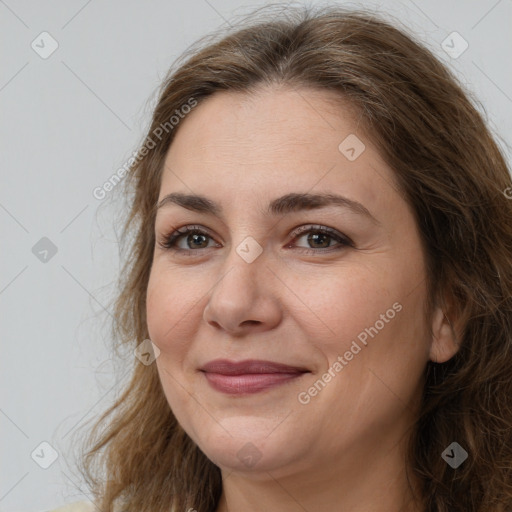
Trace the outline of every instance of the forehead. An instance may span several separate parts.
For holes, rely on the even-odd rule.
[[[362,129],[356,109],[343,103],[335,94],[311,89],[263,88],[254,93],[224,92],[216,93],[201,103],[182,120],[165,160],[160,197],[175,190],[213,196],[221,202],[226,194],[231,203],[259,199],[266,203],[268,199],[288,192],[337,191],[372,204],[382,201],[394,181],[394,176]],[[356,159],[350,159],[342,152],[346,139],[356,143],[357,152],[362,151]]]
[[[177,157],[181,149],[194,149],[193,154],[187,156],[194,158],[207,158],[213,155],[250,163],[257,160],[262,161],[279,153],[288,159],[303,157],[314,158],[316,153],[325,151],[336,155],[340,137],[362,129],[354,108],[347,105],[342,107],[341,98],[330,92],[324,92],[313,89],[299,89],[262,87],[255,91],[248,93],[225,91],[217,93],[205,100],[188,115],[180,125],[175,139],[170,149],[171,158]]]

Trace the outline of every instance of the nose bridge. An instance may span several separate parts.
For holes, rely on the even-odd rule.
[[[261,257],[264,250],[262,245],[251,235],[246,235],[240,243],[234,245],[235,252],[247,265],[251,265],[259,260],[261,263],[262,258]]]
[[[246,204],[235,202],[230,206],[233,210],[230,215],[237,220],[233,226],[231,235],[232,245],[230,253],[227,258],[228,264],[238,266],[246,270],[248,274],[255,272],[254,268],[259,268],[263,267],[262,262],[268,254],[263,254],[268,234],[269,226],[263,223],[257,208],[255,207],[248,209]]]
[[[241,236],[241,241],[233,243],[225,262],[225,268],[224,279],[239,279],[244,286],[250,286],[253,291],[256,284],[262,282],[262,275],[265,271],[267,255],[264,252],[263,247],[253,236]]]
[[[261,244],[254,237],[242,235],[238,242],[234,242],[224,262],[222,276],[215,282],[204,311],[204,319],[208,322],[233,333],[242,328],[242,324],[247,325],[248,322],[261,324],[259,328],[268,328],[278,322],[280,317],[279,307],[271,289],[272,287],[268,281],[272,274],[267,268],[268,260]]]
[[[261,201],[257,201],[252,207],[248,208],[246,202],[241,197],[248,197],[243,194],[229,205],[227,214],[230,218],[235,219],[231,227],[229,250],[225,257],[223,277],[222,281],[236,279],[243,281],[244,290],[236,289],[237,293],[244,292],[244,296],[251,293],[254,299],[259,290],[264,293],[260,286],[272,273],[266,268],[272,258],[267,244],[272,226],[267,224],[262,217]],[[246,194],[254,195],[254,191],[246,191]],[[222,287],[222,283],[218,282],[215,288]]]

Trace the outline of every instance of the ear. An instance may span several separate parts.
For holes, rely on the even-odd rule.
[[[461,330],[458,326],[458,318],[453,307],[452,300],[447,307],[437,307],[432,316],[432,323],[431,327],[432,337],[429,356],[431,361],[438,363],[444,363],[453,357],[457,352],[460,345],[462,334]]]

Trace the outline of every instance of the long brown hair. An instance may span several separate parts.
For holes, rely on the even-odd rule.
[[[402,193],[415,213],[427,259],[429,311],[450,296],[461,327],[458,353],[446,363],[428,362],[421,412],[411,439],[407,467],[422,484],[420,498],[427,512],[503,512],[512,508],[512,199],[511,178],[504,158],[470,95],[432,53],[402,29],[369,11],[333,7],[288,8],[283,15],[266,9],[226,32],[201,41],[175,64],[161,87],[151,124],[143,142],[144,156],[134,160],[125,179],[123,192],[131,203],[123,233],[125,261],[115,311],[114,331],[118,345],[133,348],[149,337],[146,322],[146,291],[153,257],[155,210],[165,155],[179,126],[169,121],[173,115],[221,90],[251,92],[254,88],[276,83],[333,92],[359,112],[363,125],[395,173]],[[222,489],[221,472],[198,448],[178,424],[164,396],[155,364],[143,365],[134,356],[131,380],[119,398],[98,420],[90,434],[81,469],[102,511],[122,510],[142,512],[184,511],[192,508],[200,512],[215,511]],[[468,452],[468,460],[453,470],[440,455],[454,440]]]

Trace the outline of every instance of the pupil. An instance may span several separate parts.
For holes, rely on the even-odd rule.
[[[321,233],[316,233],[318,234],[311,234],[308,236],[308,240],[309,242],[318,243],[318,237],[320,237],[320,240],[324,239],[324,241],[329,238],[329,235]],[[322,245],[325,246],[325,245],[326,244]],[[321,240],[320,243],[321,245]]]
[[[198,234],[194,234],[190,236],[192,236],[194,241],[193,244],[197,246],[198,246],[202,243],[200,241],[199,244],[195,244],[195,241],[196,243],[198,237],[202,237],[204,239],[206,238],[205,235]]]

